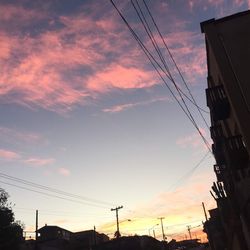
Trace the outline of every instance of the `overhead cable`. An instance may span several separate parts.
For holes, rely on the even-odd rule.
[[[138,43],[144,53],[150,61],[152,65],[157,72],[157,73],[163,81],[165,85],[166,85],[170,92],[181,108],[191,122],[194,126],[200,135],[206,146],[211,153],[212,153],[208,142],[201,132],[193,117],[188,108],[186,111],[174,93],[168,85],[168,84],[157,68],[156,65],[160,68],[163,73],[168,77],[171,82],[172,80],[171,78],[157,61],[149,50],[148,50],[139,37],[130,25],[119,9],[117,7],[113,0],[110,0],[111,3],[128,28],[135,39]],[[176,84],[175,83],[175,87],[180,95],[183,102],[184,104],[185,102],[180,94],[180,90]]]
[[[168,66],[167,65],[165,60],[158,45],[156,41],[149,25],[137,0],[134,1],[136,1],[136,5],[134,4],[133,0],[131,0],[131,3],[137,14],[148,36],[152,43],[164,66],[168,73],[167,75],[165,71],[164,72],[168,77],[173,84],[179,95],[187,112],[189,115],[191,121],[197,130],[201,137],[204,142],[208,148],[209,150],[210,148],[209,144],[201,132],[197,124],[184,99],[182,95],[183,92],[181,92],[174,79],[172,76]],[[189,90],[189,91],[191,95],[191,91]],[[182,76],[183,80],[185,79]],[[203,115],[201,114],[203,118],[204,119]],[[199,108],[198,111],[200,112]],[[188,87],[187,85],[188,90]]]
[[[48,191],[54,193],[77,199],[79,199],[85,201],[99,204],[106,205],[107,207],[114,204],[103,201],[90,198],[78,195],[77,195],[67,192],[57,189],[42,185],[29,181],[19,178],[5,174],[0,172],[0,178],[3,178],[20,183],[26,185]]]
[[[11,183],[0,181],[0,183],[1,183],[11,186],[19,188],[25,190],[41,194],[47,196],[56,198],[72,202],[81,204],[91,206],[102,208],[106,208],[105,209],[108,207],[101,206],[94,204],[83,202],[80,201],[67,198],[56,195],[51,194],[43,192],[28,188],[17,185]]]
[[[180,69],[171,52],[165,40],[162,35],[156,22],[145,0],[143,0],[143,2],[154,25],[163,43],[167,50],[169,55],[175,66],[181,78],[189,93],[192,99],[200,114],[203,120],[207,126],[209,129],[209,127],[204,117],[201,112],[201,111],[205,111],[206,113],[210,113],[201,108],[197,103],[191,92],[190,88],[189,88],[187,83]]]
[[[179,183],[183,183],[183,181],[184,181],[191,177],[195,170],[199,167],[200,167],[201,163],[207,158],[210,153],[209,151],[208,151],[195,166],[186,173],[174,183],[168,188],[169,191],[177,187]]]

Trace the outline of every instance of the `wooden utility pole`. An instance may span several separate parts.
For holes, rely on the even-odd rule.
[[[153,232],[154,238],[156,238],[155,231],[153,228]]]
[[[161,222],[162,233],[163,241],[165,241],[165,236],[163,224],[163,219],[166,219],[163,217],[159,217],[161,218],[158,218]]]
[[[192,239],[191,230],[191,226],[188,225],[187,228],[189,234],[190,240]]]
[[[205,206],[203,201],[202,204],[202,205],[205,217],[206,221],[208,220],[206,211]]]
[[[116,211],[116,216],[117,230],[115,234],[115,237],[118,238],[122,235],[120,235],[119,226],[119,221],[118,214],[118,210],[123,208],[123,206],[118,206],[120,207],[112,208],[111,207],[111,211]]]
[[[38,239],[38,210],[36,210],[36,224],[35,237],[36,242]]]
[[[96,247],[97,243],[96,231],[96,227],[94,225],[94,244]]]
[[[35,233],[35,250],[39,249],[38,248],[38,210],[36,210],[36,218]]]

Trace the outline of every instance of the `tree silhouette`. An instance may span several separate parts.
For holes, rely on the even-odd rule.
[[[22,227],[19,222],[16,222],[14,216],[11,206],[8,202],[9,195],[8,194],[4,189],[0,188],[0,249],[3,250],[18,250],[21,242],[23,238],[22,235],[22,231],[23,231]]]

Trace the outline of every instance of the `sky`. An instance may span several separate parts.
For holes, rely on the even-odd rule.
[[[106,233],[112,237],[115,230],[115,213],[109,209],[119,206],[124,206],[119,211],[121,235],[150,234],[149,229],[155,230],[157,238],[161,240],[161,230],[159,217],[163,217],[165,233],[168,238],[185,238],[187,225],[194,227],[193,231],[200,230],[201,224],[205,219],[201,204],[205,203],[207,209],[212,209],[215,205],[209,191],[215,178],[213,171],[214,160],[197,131],[171,94],[165,83],[174,91],[173,84],[167,79],[164,83],[152,66],[109,0],[73,0],[0,0],[0,186],[9,193],[16,219],[24,222],[26,231],[34,231],[35,223],[35,210],[39,209],[39,226],[50,225],[57,225],[72,231],[79,231],[91,229],[95,226],[97,231]],[[207,71],[204,35],[200,30],[200,22],[214,18],[219,18],[249,9],[250,2],[242,0],[157,0],[153,1],[145,0],[166,43],[198,105],[204,110],[203,115],[209,126],[210,120],[205,95]],[[153,52],[153,47],[130,1],[113,0],[114,2],[148,49]],[[152,31],[179,88],[188,94],[159,35],[151,23]],[[203,136],[211,143],[208,128],[194,105],[186,101]],[[143,1],[139,0],[139,4],[146,11]],[[53,192],[50,188],[57,189],[57,193]]]

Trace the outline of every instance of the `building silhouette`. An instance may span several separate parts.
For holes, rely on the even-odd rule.
[[[46,225],[39,229],[38,232],[37,247],[38,245],[39,250],[54,250],[52,249],[59,250],[87,250],[91,249],[95,246],[97,246],[102,243],[109,241],[109,237],[103,233],[99,233],[94,230],[88,230],[76,232],[72,232],[63,228],[57,226],[51,225]],[[35,249],[35,244],[34,247],[30,249]]]
[[[211,249],[217,250],[230,249],[238,249],[243,250],[250,249],[250,167],[249,163],[250,147],[250,56],[250,11],[246,11],[216,20],[212,19],[201,23],[201,30],[205,35],[207,59],[208,75],[207,79],[208,87],[206,91],[207,104],[210,110],[211,126],[210,131],[213,142],[212,149],[216,162],[214,169],[217,178],[217,182],[213,184],[211,193],[217,202],[217,209],[210,214],[210,219],[206,222],[204,227],[210,241]],[[222,245],[218,243],[219,240],[224,241]]]

